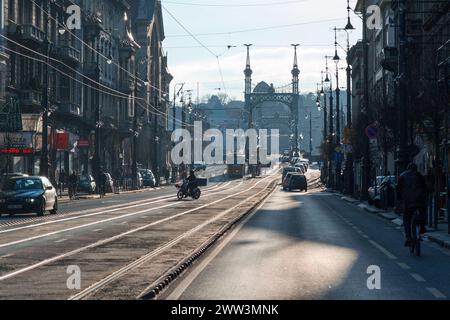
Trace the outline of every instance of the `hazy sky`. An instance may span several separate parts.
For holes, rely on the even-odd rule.
[[[334,26],[343,27],[347,24],[346,0],[189,0],[162,0],[166,39],[163,44],[169,58],[169,68],[174,77],[171,91],[176,83],[186,82],[186,88],[194,90],[196,97],[197,81],[200,87],[200,96],[217,93],[219,88],[222,93],[226,92],[231,98],[243,100],[244,74],[246,50],[243,43],[252,43],[251,54],[253,74],[253,85],[263,80],[277,87],[290,83],[293,60],[293,49],[290,44],[299,43],[300,88],[302,92],[316,91],[316,82],[320,82],[321,70],[325,69],[325,54],[334,55]],[[361,38],[361,20],[352,13],[352,22],[356,29],[351,34],[351,45]],[[195,41],[169,14],[164,8],[168,10],[187,30],[195,35],[212,53]],[[338,39],[342,46],[346,46],[346,32],[339,32]],[[254,31],[247,30],[294,24],[299,25]],[[225,84],[223,86],[216,56],[220,56],[219,60]],[[342,80],[341,85],[345,85],[345,71],[341,70]],[[340,58],[345,59],[345,52],[341,48],[339,52]],[[357,0],[350,0],[353,9]],[[217,33],[212,35],[201,35],[206,33]],[[227,50],[228,45],[236,46]],[[344,59],[340,67],[345,67]]]

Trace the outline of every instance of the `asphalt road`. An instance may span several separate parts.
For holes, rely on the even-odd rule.
[[[154,281],[221,229],[226,224],[241,215],[240,210],[232,210],[236,205],[245,206],[258,203],[259,197],[268,193],[278,175],[268,176],[257,179],[244,179],[213,184],[202,189],[202,197],[196,201],[189,199],[177,202],[175,189],[171,187],[165,189],[113,196],[97,200],[76,201],[62,206],[60,215],[30,216],[12,218],[4,217],[0,220],[0,299],[67,299],[72,297],[87,299],[135,299]],[[68,283],[73,267],[79,269],[80,287],[70,287]]]
[[[427,299],[447,299],[450,295],[450,251],[424,241],[422,257],[413,257],[403,245],[403,234],[399,228],[380,218],[342,200],[338,196],[316,189],[306,193],[291,193],[277,190],[259,210],[237,228],[195,265],[186,276],[174,283],[166,292],[163,299],[197,300],[216,299],[220,300],[277,299]],[[379,282],[370,278],[371,290],[368,286],[368,279],[379,266]],[[373,284],[379,284],[380,288],[373,288]]]

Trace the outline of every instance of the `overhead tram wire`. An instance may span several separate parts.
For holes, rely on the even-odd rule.
[[[73,37],[79,41],[86,47],[94,52],[103,58],[107,60],[109,60],[109,58],[102,53],[91,46],[69,29],[65,25],[61,23],[48,12],[41,6],[33,0],[30,0],[31,2],[51,19],[56,22],[58,26],[63,27],[66,32],[70,33]],[[112,64],[118,67],[119,69],[123,71],[129,75],[132,80],[137,79],[143,82],[144,82],[144,80],[131,73],[131,72],[126,69],[122,67],[116,62],[112,59]],[[150,84],[149,83],[149,87],[161,93],[165,94],[169,94],[169,93],[157,87]]]
[[[206,46],[194,35],[173,15],[165,6],[161,6],[177,24],[187,33],[198,43],[206,50],[217,59],[219,72],[221,76],[222,84],[224,87],[225,93],[227,97],[228,95],[223,77],[223,74],[221,68],[219,56],[209,48]]]
[[[164,4],[171,4],[189,6],[213,7],[253,7],[274,6],[289,5],[294,4],[298,4],[310,1],[312,0],[298,0],[296,1],[291,1],[269,2],[264,3],[244,4],[217,4],[195,3],[189,2],[167,1],[160,1]]]
[[[83,75],[88,80],[107,89],[103,90],[91,85],[87,84],[80,80],[62,71],[48,62],[44,60],[19,52],[2,45],[0,47],[10,52],[38,62],[43,63],[47,65],[54,70],[74,81],[81,84],[81,85],[89,88],[101,93],[103,93],[113,97],[129,100],[129,96],[121,92],[117,91],[102,84],[90,78]],[[163,116],[166,120],[170,120],[168,119],[174,117],[170,115],[168,117],[166,114],[159,110],[149,103],[142,98],[136,98],[137,102],[140,100],[144,101],[146,105],[150,106],[150,108],[154,110],[159,114]],[[138,103],[138,105],[146,111],[150,112],[152,114],[156,113]],[[190,126],[192,125],[181,121],[177,119],[175,119],[178,123]],[[116,92],[119,94],[111,93],[111,92]],[[45,57],[45,55],[37,53]]]

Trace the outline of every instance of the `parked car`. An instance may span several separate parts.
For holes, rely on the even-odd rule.
[[[35,213],[39,216],[43,216],[48,209],[51,214],[56,214],[58,209],[57,191],[46,177],[31,176],[21,177],[14,177],[7,180],[5,184],[2,192],[0,192],[0,214],[12,214]]]
[[[137,174],[137,183],[138,183],[137,187],[140,189],[142,189],[144,186],[143,177],[141,173],[139,171]],[[133,181],[135,180],[131,174],[124,179],[127,184],[131,186],[133,185]]]
[[[140,173],[142,177],[143,181],[143,186],[146,187],[150,187],[154,188],[156,185],[156,179],[152,171],[148,169],[143,169],[145,170],[141,170]]]
[[[96,189],[96,182],[92,176],[90,175],[79,176],[79,181],[77,187],[77,191],[84,192],[90,194],[91,194],[95,193]]]
[[[28,174],[18,173],[5,173],[0,176],[0,192],[3,188],[3,186],[10,178],[19,177],[26,177],[30,176]]]
[[[306,166],[302,163],[297,163],[293,166],[299,168],[300,168],[302,174],[305,174],[306,172]]]
[[[282,158],[281,156],[280,162],[283,163],[289,163],[290,161],[290,157],[288,156],[283,156]]]
[[[368,201],[370,205],[374,205],[380,208],[382,201],[387,200],[386,204],[388,205],[393,203],[393,193],[395,189],[396,181],[396,176],[377,176],[374,185],[369,188],[368,191],[369,200]],[[382,200],[382,196],[387,198]],[[390,192],[386,189],[391,188]]]
[[[300,168],[296,167],[285,167],[284,169],[283,167],[282,176],[282,181],[284,181],[284,179],[288,173],[293,172],[297,173],[301,173],[301,172]]]
[[[283,182],[283,190],[289,190],[287,191],[297,190],[304,191],[306,192],[308,188],[307,184],[307,180],[305,176],[305,175],[297,173],[288,173],[284,179]]]

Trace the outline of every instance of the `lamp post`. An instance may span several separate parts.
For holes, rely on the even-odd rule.
[[[176,85],[175,83],[174,90],[173,107],[173,131],[177,130],[176,129],[176,99],[183,90],[185,83],[177,83]],[[177,91],[177,87],[180,86],[182,87]]]
[[[333,154],[334,137],[333,112],[333,91],[332,80],[330,76],[329,77],[328,59],[334,58],[330,56],[325,56],[326,62],[326,78],[324,81],[329,84],[330,97],[329,98],[329,133],[328,140],[328,155],[329,159],[328,170],[328,187],[331,188],[334,186],[333,167],[333,158],[332,160]]]
[[[335,36],[335,54],[333,60],[336,65],[336,75],[335,73],[336,79],[336,143],[337,147],[336,154],[340,154],[341,137],[340,116],[340,98],[339,75],[339,64],[340,58],[337,52],[337,29],[335,26],[334,30]],[[340,157],[336,157],[336,186],[339,191],[341,187],[341,161]]]

